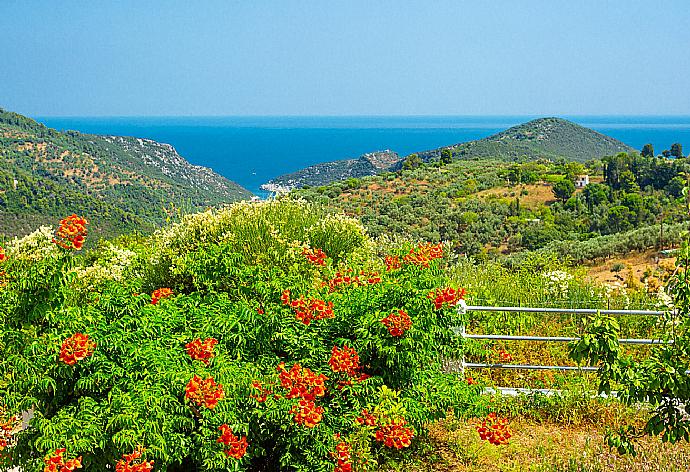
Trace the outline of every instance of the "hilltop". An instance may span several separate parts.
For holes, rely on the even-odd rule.
[[[543,159],[550,160],[562,159],[581,162],[623,152],[634,152],[633,148],[620,141],[564,119],[550,117],[532,120],[485,138],[415,153],[422,161],[429,161],[440,158],[442,151],[449,150],[453,159],[486,159],[508,161],[531,161]],[[357,178],[399,170],[409,155],[402,158],[392,151],[386,151],[362,155],[357,159],[339,160],[315,165],[295,172],[276,177],[261,187],[266,190],[272,191],[322,185],[350,178]],[[370,156],[375,156],[375,162],[370,162]]]
[[[175,207],[190,211],[249,198],[252,193],[207,168],[190,164],[171,145],[140,138],[83,134],[75,131],[60,132],[49,128],[27,117],[0,109],[0,157],[2,164],[0,171],[0,236],[6,237],[20,235],[41,224],[54,223],[56,217],[75,212],[99,221],[98,231],[110,235],[133,229],[149,230],[162,222]]]
[[[417,154],[425,160],[440,156],[442,149],[449,149],[455,158],[494,158],[508,161],[565,158],[566,160],[583,162],[592,159],[625,152],[632,152],[636,150],[618,140],[564,119],[551,117],[537,119],[513,127],[489,137]]]

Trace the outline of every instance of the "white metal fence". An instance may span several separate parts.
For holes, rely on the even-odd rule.
[[[546,314],[597,315],[595,314],[612,315],[663,316],[664,311],[648,310],[594,309],[586,308],[549,308],[502,306],[471,306],[461,303],[458,307],[458,313],[464,315],[470,312],[536,313]],[[479,363],[465,362],[464,354],[460,365],[462,369],[478,369],[547,370],[596,372],[598,367],[589,367],[554,365],[544,365],[489,363]],[[499,334],[471,334],[466,332],[464,323],[455,329],[462,338],[469,339],[551,342],[567,342],[576,341],[580,338],[574,337],[534,336],[503,335]],[[658,339],[623,338],[618,340],[620,344],[652,345],[664,344],[665,341]]]

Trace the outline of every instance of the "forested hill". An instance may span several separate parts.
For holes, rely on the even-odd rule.
[[[262,189],[274,192],[282,192],[306,186],[317,186],[351,178],[357,178],[377,174],[389,170],[399,164],[401,160],[397,153],[386,150],[369,153],[363,155],[356,159],[339,160],[317,164],[291,173],[282,175],[262,185]]]
[[[21,235],[41,224],[54,224],[56,218],[75,212],[92,220],[92,228],[98,233],[110,235],[133,229],[150,230],[163,221],[170,212],[180,208],[186,211],[200,210],[209,206],[251,198],[250,192],[205,167],[192,165],[179,155],[171,145],[140,138],[90,135],[72,131],[58,132],[21,115],[0,109],[0,237]]]
[[[565,158],[566,160],[583,162],[588,160],[625,152],[631,152],[635,150],[622,142],[593,130],[563,119],[550,117],[537,119],[511,128],[486,138],[429,151],[418,153],[419,157],[425,160],[440,156],[444,148],[450,150],[453,157],[464,158],[490,158],[513,161],[517,159],[528,160]]]
[[[311,186],[324,185],[349,178],[356,178],[398,170],[404,166],[407,159],[413,165],[420,161],[429,161],[442,158],[442,154],[446,154],[446,159],[487,159],[507,161],[531,161],[544,159],[551,160],[563,159],[582,162],[624,152],[634,152],[634,149],[622,142],[567,120],[552,117],[533,120],[511,128],[483,139],[456,144],[412,154],[401,160],[395,152],[374,153],[373,155],[384,154],[396,157],[378,163],[375,167],[362,160],[368,155],[355,159],[335,161],[317,165],[275,178],[262,187],[268,190],[289,189]]]

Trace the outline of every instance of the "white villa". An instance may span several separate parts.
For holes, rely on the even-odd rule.
[[[575,180],[575,187],[578,188],[583,188],[590,183],[588,175],[579,175]]]

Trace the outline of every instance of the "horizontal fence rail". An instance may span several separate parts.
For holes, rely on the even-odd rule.
[[[602,309],[570,308],[542,308],[505,306],[501,307],[489,306],[461,306],[458,311],[465,312],[475,311],[496,312],[513,312],[536,313],[549,313],[572,314],[593,314],[616,315],[630,315],[653,316],[660,316],[664,314],[664,311],[650,310],[630,310]]]
[[[518,307],[512,306],[469,306],[462,303],[457,308],[459,313],[464,314],[471,312],[502,312],[525,313],[560,314],[588,314],[654,316],[662,316],[667,312],[655,310],[629,310],[607,309],[573,308]],[[464,355],[461,361],[461,369],[487,369],[528,370],[547,370],[593,372],[599,371],[599,367],[579,366],[533,365],[527,364],[477,363],[465,362]],[[568,342],[579,341],[579,337],[528,336],[493,334],[470,334],[465,332],[465,326],[461,325],[454,329],[457,334],[466,339],[504,340],[519,341],[558,342]],[[673,343],[659,339],[618,338],[619,344],[648,345],[660,345]],[[533,389],[521,389],[520,390],[530,391]]]
[[[529,336],[506,335],[470,334],[462,334],[462,337],[470,339],[490,339],[503,340],[526,341],[560,342],[568,342],[577,341],[581,338],[573,337],[551,337]],[[672,341],[667,342],[663,340],[657,339],[622,338],[617,341],[621,344],[670,344]]]
[[[596,372],[599,368],[595,367],[563,366],[534,365],[520,364],[496,364],[474,363],[463,363],[464,368],[494,368],[518,370],[520,369],[529,370],[551,370],[574,371]]]

